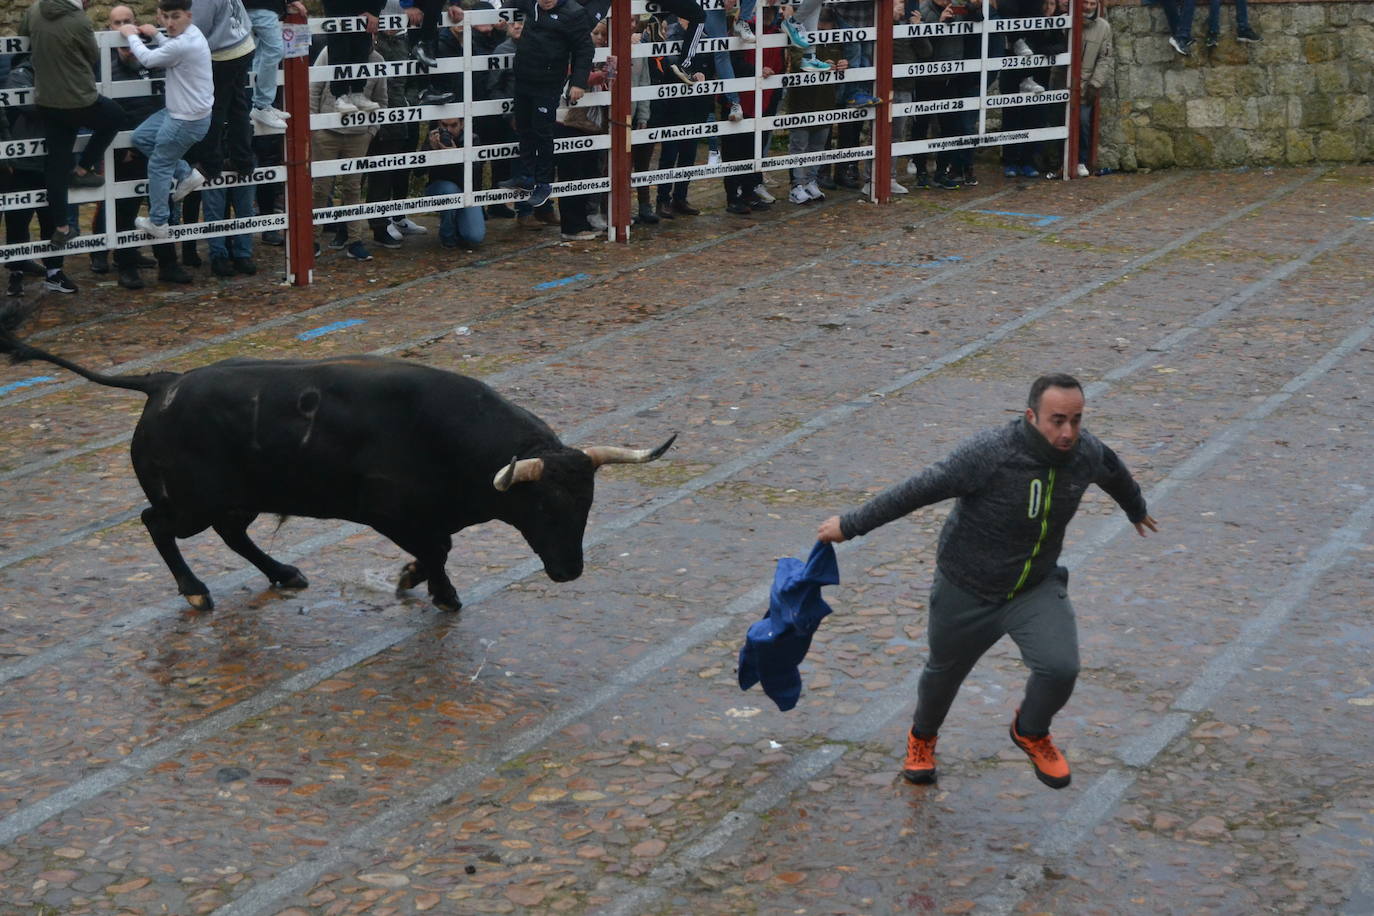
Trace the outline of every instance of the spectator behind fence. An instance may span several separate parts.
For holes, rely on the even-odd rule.
[[[1192,30],[1196,7],[1196,0],[1158,0],[1165,14],[1170,34],[1169,45],[1180,55],[1189,56],[1196,45],[1192,37]],[[1261,36],[1249,25],[1247,0],[1236,0],[1237,41],[1241,43],[1252,43],[1262,41]],[[1220,37],[1220,0],[1210,0],[1206,45],[1209,49],[1217,47]]]
[[[399,123],[388,122],[379,126],[366,152],[367,157],[398,156],[414,152],[419,144],[420,126],[418,121],[406,120]],[[398,205],[395,212],[371,217],[368,222],[374,244],[389,249],[401,248],[404,236],[426,234],[428,230],[408,217],[402,205]],[[373,172],[367,176],[365,201],[370,204],[386,201],[403,201],[410,197],[411,168],[402,166]],[[421,104],[418,80],[399,77],[386,79],[388,108],[411,108]],[[407,60],[412,51],[403,36],[394,30],[378,30],[375,51],[386,61]],[[401,15],[396,0],[389,0],[382,15]]]
[[[421,43],[407,48],[407,55],[418,59],[433,60],[436,67],[441,60],[462,58],[463,54],[463,29],[460,24],[462,17],[462,8],[457,2],[450,2],[449,20],[455,24],[439,30]],[[424,84],[419,93],[420,104],[428,105],[443,105],[462,100],[463,76],[462,70],[440,74],[430,73],[431,66],[422,60],[419,68],[427,75],[421,80]],[[412,42],[417,30],[412,27],[404,40]],[[413,15],[418,8],[410,7],[406,12]],[[473,76],[474,82],[478,76],[475,71]]]
[[[1079,112],[1079,130],[1076,172],[1077,177],[1088,177],[1093,141],[1092,133],[1093,121],[1092,113],[1098,101],[1101,90],[1105,85],[1113,67],[1113,39],[1111,26],[1100,13],[1099,0],[1079,0],[1083,18]]]
[[[311,155],[314,162],[355,159],[365,154],[377,129],[376,125],[355,125],[317,130],[312,134]],[[313,182],[313,206],[317,209],[328,207],[336,182],[338,187],[338,205],[345,206],[357,205],[361,199],[362,172],[352,169],[337,176],[316,177]],[[338,231],[332,230],[329,225],[322,225],[321,230],[332,234],[331,248],[344,249],[346,257],[360,261],[372,260],[372,256],[361,238],[362,220],[340,220]],[[333,83],[317,82],[311,84],[310,112],[325,114],[331,113],[352,114],[358,111],[356,104],[343,112],[337,107],[339,100],[332,92]],[[386,101],[387,80],[383,77],[373,77],[364,81],[363,92],[376,109]],[[330,65],[330,51],[327,46],[315,60],[315,66]],[[381,56],[373,51],[367,60],[381,63]]]
[[[785,110],[790,114],[801,115],[832,109],[836,103],[836,86],[829,82],[795,86],[788,89],[784,103]],[[829,124],[821,124],[792,126],[789,130],[788,154],[797,155],[820,152],[826,149],[830,131]],[[817,183],[819,164],[811,163],[795,166],[791,170],[791,190],[788,199],[795,204],[802,205],[825,198]],[[848,60],[843,58],[840,46],[835,43],[807,48],[813,57],[826,63],[828,68],[842,72],[848,69]],[[794,45],[788,49],[789,70],[793,72],[808,72],[802,66],[807,59],[802,50]]]
[[[558,205],[562,241],[590,241],[598,237],[590,218],[594,210],[599,211],[599,195],[580,194],[560,198]],[[556,137],[576,139],[605,133],[608,121],[608,106],[592,106],[583,103],[566,108],[564,119],[556,126]],[[588,180],[598,177],[598,150],[579,149],[566,150],[555,157],[557,177],[560,182]],[[604,64],[590,70],[588,81],[591,91],[607,89],[607,77]],[[608,34],[608,23],[603,20],[592,31],[594,47],[606,47]]]
[[[0,164],[0,193],[38,190],[44,186],[43,158],[35,156],[13,158]],[[24,141],[42,138],[44,127],[32,104],[0,108],[0,140]],[[4,215],[6,244],[21,244],[30,241],[29,228],[34,215],[38,214],[40,231],[44,237],[50,236],[53,230],[51,213],[47,207],[30,207],[5,210]],[[59,252],[44,256],[38,271],[44,278],[45,290],[62,293],[75,293],[78,289],[63,273],[64,260]],[[7,90],[32,90],[34,82],[34,72],[31,60],[27,55],[17,55],[2,85]],[[8,263],[9,275],[7,295],[11,297],[23,296],[23,276],[31,262],[17,260]]]
[[[978,182],[972,172],[972,146],[942,148],[937,152],[934,185],[946,190],[957,190],[962,186],[976,186]],[[983,17],[981,0],[921,0],[920,10],[922,22],[943,22],[981,21]],[[976,33],[968,36],[948,35],[932,39],[934,60],[951,61],[981,57],[981,36]],[[972,73],[956,74],[950,77],[928,77],[927,81],[933,84],[929,91],[931,99],[977,96],[981,78],[976,68]],[[970,135],[976,131],[977,109],[966,111],[946,111],[936,116],[939,137],[947,139]],[[917,139],[923,139],[930,119],[913,118],[916,123]]]
[[[154,246],[155,261],[144,258],[137,247],[116,248],[113,254],[118,286],[131,291],[144,288],[141,268],[157,266],[159,283],[191,283],[194,278],[177,263],[175,244],[163,243]],[[141,63],[121,34],[121,44],[110,50],[112,79],[121,82],[165,80],[166,74],[160,69],[147,67]],[[126,114],[121,129],[135,130],[150,116],[165,106],[165,90],[140,96],[122,96],[116,101]],[[116,181],[135,181],[147,178],[148,159],[134,146],[116,151],[114,158],[114,177]],[[132,230],[143,203],[142,198],[130,196],[117,198],[113,206],[116,231]],[[133,11],[128,6],[117,6],[110,10],[110,29],[117,33],[124,25],[138,25]],[[108,213],[103,203],[96,208],[95,232],[105,232]],[[90,254],[94,273],[103,261],[108,271],[109,252],[103,250]]]
[[[44,229],[55,249],[64,247],[75,231],[68,218],[68,187],[100,187],[104,180],[96,171],[123,118],[122,111],[116,103],[98,93],[94,76],[100,69],[100,55],[92,24],[84,11],[85,0],[35,0],[21,20],[20,35],[30,38],[36,114],[42,119],[46,149],[44,172],[49,229]],[[73,150],[78,131],[86,127],[93,132],[78,160]]]
[[[805,33],[817,30],[822,4],[821,0],[801,0],[797,5],[783,3],[780,8],[782,29],[787,35],[791,46],[801,51],[802,57],[799,70],[830,70],[829,64],[818,57]]]
[[[750,218],[753,212],[767,210],[772,204],[761,195],[766,192],[762,174],[756,170],[725,175],[723,179],[728,212]],[[753,158],[754,136],[751,132],[722,134],[721,139],[721,155],[725,163]],[[763,50],[761,76],[768,79],[787,65],[785,55],[782,47],[768,47]],[[734,53],[732,64],[737,77],[750,78],[755,76],[755,49],[748,48]],[[765,6],[758,34],[775,34],[780,30],[775,7]],[[755,92],[747,92],[740,96],[745,118],[753,118],[761,113],[755,111]],[[767,89],[761,92],[762,114],[770,113],[776,103],[777,90]],[[769,147],[769,132],[764,132],[760,147],[766,152]]]
[[[306,17],[306,7],[298,0],[242,0],[250,20],[255,46],[253,68],[253,88],[251,118],[267,129],[284,130],[290,114],[276,106],[278,71],[285,54],[281,21],[288,13]]]
[[[507,23],[471,24],[471,44],[474,58],[514,53],[514,43],[507,41]],[[497,114],[474,117],[474,142],[483,145],[512,143],[517,139],[508,116]],[[503,98],[500,89],[503,74],[511,73],[511,69],[493,70],[480,65],[472,74],[474,102]],[[476,191],[489,187],[496,187],[511,175],[511,159],[492,159],[486,163],[490,170],[489,180],[484,180],[484,163],[480,161],[472,163],[472,189]],[[493,204],[486,207],[486,216],[509,219],[516,215],[506,204]],[[469,0],[464,7],[474,11],[495,11],[495,5],[485,0]]]
[[[590,19],[576,0],[510,0],[508,6],[523,13],[524,24],[514,57],[514,127],[520,141],[520,160],[517,173],[499,186],[528,193],[527,204],[532,208],[540,208],[550,197],[554,166],[553,132],[563,85],[568,81],[567,101],[574,106],[586,91],[594,52]]]
[[[442,247],[475,250],[485,239],[485,221],[480,207],[446,208],[440,212],[439,234]],[[459,194],[464,188],[463,163],[459,161],[431,164],[428,172],[429,180],[424,192],[426,197]],[[423,149],[433,151],[460,150],[463,146],[463,121],[459,118],[437,120],[427,134]]]
[[[651,102],[650,126],[667,129],[664,134],[672,134],[672,129],[705,123],[711,115],[714,95],[692,94],[683,96],[656,98]],[[674,219],[676,215],[696,216],[701,212],[688,202],[689,180],[667,181],[658,183],[656,215],[661,219]],[[661,139],[657,170],[692,167],[695,163],[699,140],[696,136]],[[653,84],[677,84],[676,64],[670,57],[650,58],[650,79]],[[714,55],[700,55],[695,61],[691,75],[694,81],[702,81],[714,77]],[[668,42],[683,37],[690,24],[681,20],[675,25],[669,22],[665,37]]]
[[[496,50],[497,54],[512,55],[512,63],[509,67],[494,71],[492,75],[493,98],[514,99],[516,92],[516,80],[513,60],[524,31],[524,21],[516,20],[508,23],[506,29],[506,38]],[[527,198],[516,201],[513,211],[518,228],[536,231],[559,222],[552,203],[546,200],[538,209],[533,208]],[[511,141],[519,140],[514,128],[514,113],[504,117]],[[509,174],[513,176],[519,173],[520,164],[518,157],[510,166]],[[497,187],[508,188],[508,181],[499,181]]]
[[[638,207],[634,222],[648,225],[660,223],[651,201],[652,186],[641,185],[635,188]],[[652,85],[653,59],[646,57],[632,57],[631,69],[632,89],[647,86]],[[632,100],[630,122],[635,130],[647,130],[652,114],[652,100],[648,99]],[[633,144],[632,157],[632,171],[637,173],[649,170],[655,143],[651,141]],[[631,36],[632,45],[654,40],[651,36],[658,33],[661,28],[659,21],[650,17],[645,17],[640,20],[643,29],[637,29]]]
[[[195,0],[194,19],[210,49],[214,96],[210,126],[204,138],[187,156],[190,161],[198,163],[199,171],[209,178],[217,177],[225,170],[242,173],[251,171],[253,165],[251,144],[252,132],[249,95],[245,89],[252,66],[255,45],[252,33],[252,22],[241,0]]]
[[[930,60],[932,56],[932,45],[928,38],[919,36],[910,38],[894,38],[892,56],[894,66],[900,67]],[[913,76],[893,77],[891,105],[895,106],[910,103],[915,96],[920,79]],[[919,12],[907,13],[905,0],[890,0],[891,19],[894,26],[919,22]],[[893,116],[891,135],[893,142],[903,142],[906,138],[912,118]],[[892,171],[888,177],[890,193],[904,194],[909,192],[896,178],[897,157],[892,157],[891,164]],[[919,187],[929,187],[929,176],[921,169],[917,159],[923,162],[926,157],[913,155],[908,161],[918,165],[912,171],[916,173]]]
[[[144,67],[164,69],[166,76],[166,107],[153,113],[133,132],[133,143],[148,159],[149,216],[135,218],[135,225],[154,238],[163,239],[169,236],[170,197],[177,202],[204,183],[204,177],[189,166],[182,156],[209,132],[214,97],[210,52],[204,34],[192,23],[191,0],[159,0],[159,20],[169,36],[163,40],[154,26],[125,24],[119,28],[134,55]],[[150,47],[144,39],[157,42]]]
[[[368,61],[373,49],[373,36],[379,27],[378,17],[385,4],[384,0],[323,0],[323,10],[326,17],[362,17],[365,22],[365,32],[338,30],[328,33],[326,39],[328,58],[336,65],[355,65]],[[365,90],[369,80],[355,77],[350,79],[334,80],[329,83],[328,91],[336,110],[341,113],[350,113],[358,111],[373,111],[380,107],[379,101]]]

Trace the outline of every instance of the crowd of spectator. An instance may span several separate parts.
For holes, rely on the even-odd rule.
[[[376,171],[322,169],[312,183],[315,208],[372,204],[369,218],[321,224],[315,250],[334,249],[350,260],[372,260],[371,247],[397,248],[429,230],[407,211],[410,198],[458,196],[468,175],[475,190],[501,188],[515,192],[513,204],[439,208],[439,245],[472,250],[484,243],[487,221],[504,219],[532,232],[556,225],[565,241],[591,240],[607,228],[606,194],[578,194],[551,201],[553,183],[604,177],[606,153],[583,145],[555,154],[556,140],[605,133],[610,120],[607,106],[578,104],[624,72],[635,86],[699,87],[705,81],[798,74],[799,78],[761,92],[668,90],[632,104],[632,127],[664,129],[656,141],[634,144],[634,171],[691,168],[706,141],[709,165],[754,159],[756,138],[752,132],[691,130],[692,126],[779,114],[793,115],[784,138],[764,131],[761,148],[802,155],[860,147],[872,120],[805,116],[874,106],[873,83],[844,78],[848,70],[872,66],[872,43],[856,41],[845,30],[881,24],[954,23],[1063,14],[1063,0],[854,0],[840,4],[739,0],[705,12],[696,0],[657,0],[660,12],[637,19],[631,41],[664,48],[619,68],[614,56],[594,62],[608,41],[610,0],[504,0],[518,15],[462,25],[466,13],[496,8],[486,0],[321,0],[326,17],[360,17],[364,29],[331,29],[315,45],[312,64],[351,67],[337,79],[311,82],[309,112],[343,116],[312,132],[312,159],[317,162],[393,156],[404,164]],[[161,80],[161,91],[112,99],[99,94],[100,51],[82,0],[34,0],[22,22],[32,50],[11,60],[4,87],[35,89],[33,104],[0,109],[0,138],[42,138],[48,155],[16,159],[0,171],[0,191],[45,189],[46,206],[5,211],[7,244],[27,241],[33,219],[53,248],[40,265],[28,260],[10,263],[9,295],[21,295],[25,274],[38,273],[50,292],[77,291],[63,270],[63,248],[77,232],[78,208],[68,203],[68,189],[101,187],[104,154],[119,130],[132,130],[132,148],[116,150],[113,180],[147,179],[147,216],[140,198],[119,198],[113,208],[116,230],[142,229],[152,244],[153,259],[130,247],[112,252],[120,287],[143,288],[143,270],[155,267],[159,283],[191,283],[190,267],[203,267],[196,241],[171,242],[171,225],[282,212],[282,185],[205,182],[280,164],[288,113],[278,102],[283,18],[306,11],[298,0],[159,0],[156,24],[138,21],[126,5],[110,10],[108,28],[123,37],[109,52],[112,80]],[[892,104],[977,98],[983,70],[946,64],[980,57],[983,36],[971,29],[950,34],[920,32],[893,40],[893,63],[914,68],[893,81]],[[987,73],[989,93],[1034,95],[1065,83],[1052,57],[1067,48],[1067,29],[1042,28],[990,36],[991,54],[1033,59],[1037,65]],[[807,206],[838,187],[868,190],[883,181],[894,195],[908,193],[896,161],[890,174],[870,175],[866,159],[819,164],[812,157],[791,167],[787,202]],[[1112,35],[1094,0],[1084,0],[1080,175],[1088,174],[1090,105],[1109,74]],[[972,144],[948,143],[905,158],[916,187],[951,190],[977,185]],[[893,121],[893,140],[950,139],[976,134],[980,109],[972,105],[940,105]],[[635,221],[644,226],[700,214],[689,198],[692,182],[682,179],[639,187]],[[416,120],[367,117],[380,109],[461,103],[467,85],[476,101],[511,100],[503,114]],[[764,172],[729,171],[723,178],[727,212],[747,216],[777,203]],[[255,273],[254,232],[208,238],[209,269],[216,277]],[[1035,177],[1056,152],[1044,142],[1003,146],[1002,165],[1008,177]],[[1062,124],[1063,102],[999,107],[1002,131]],[[510,55],[509,67],[475,66],[465,85],[461,68],[444,63],[463,56],[465,27],[473,56]],[[518,144],[519,156],[462,164],[465,145]],[[702,38],[738,38],[739,50],[699,53]],[[788,43],[756,53],[757,35],[786,34]],[[90,254],[94,273],[111,270],[109,252]],[[282,245],[281,231],[258,233],[261,244]],[[98,205],[91,227],[103,233],[108,215]],[[82,130],[89,133],[78,155],[75,141]],[[1248,30],[1240,3],[1238,29]]]

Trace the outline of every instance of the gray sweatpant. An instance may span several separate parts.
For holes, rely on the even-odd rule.
[[[954,585],[937,572],[931,589],[927,631],[930,654],[920,677],[913,727],[920,736],[936,736],[965,677],[977,661],[1004,635],[1012,636],[1031,672],[1020,708],[1019,731],[1030,736],[1048,733],[1053,716],[1067,703],[1080,670],[1075,617],[1067,594],[1068,570],[1059,566],[1048,578],[1008,601],[991,603]]]

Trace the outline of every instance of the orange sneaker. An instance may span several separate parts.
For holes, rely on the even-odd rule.
[[[933,783],[936,778],[936,763],[934,751],[938,737],[921,738],[908,731],[907,751],[902,774],[907,781],[917,784]]]
[[[1010,727],[1010,739],[1029,757],[1038,779],[1043,783],[1053,788],[1058,789],[1068,786],[1071,780],[1070,768],[1066,760],[1053,743],[1049,734],[1036,738],[1022,736],[1017,732],[1018,709]]]

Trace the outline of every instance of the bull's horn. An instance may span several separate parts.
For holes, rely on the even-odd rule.
[[[510,464],[497,474],[493,481],[493,485],[496,490],[504,492],[514,485],[520,483],[541,480],[544,468],[543,460],[538,458],[528,459],[519,459],[513,457]]]
[[[585,454],[592,460],[594,468],[605,464],[624,463],[645,463],[661,457],[675,441],[677,434],[675,433],[666,441],[655,449],[633,449],[618,447],[595,446],[584,449]]]

